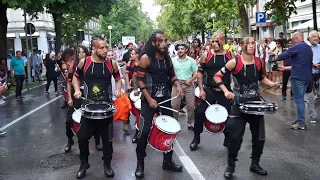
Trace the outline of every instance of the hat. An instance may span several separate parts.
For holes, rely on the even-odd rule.
[[[188,45],[184,43],[177,43],[175,46],[175,50],[178,51],[178,47],[180,46],[184,46],[187,50],[188,49]]]

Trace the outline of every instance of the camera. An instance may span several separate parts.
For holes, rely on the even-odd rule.
[[[272,71],[278,71],[278,62],[277,61],[273,61],[272,64]]]

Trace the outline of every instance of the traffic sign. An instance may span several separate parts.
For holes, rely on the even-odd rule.
[[[24,27],[26,34],[33,35],[31,34],[35,33],[35,26],[31,23],[27,23],[27,26],[26,24],[27,27]]]
[[[238,26],[238,21],[235,19],[234,19],[230,21],[230,25],[233,29],[234,28]]]
[[[266,13],[264,12],[256,12],[256,26],[266,26]]]

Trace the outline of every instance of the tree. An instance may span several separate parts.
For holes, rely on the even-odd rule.
[[[20,8],[24,9],[27,8],[28,5],[33,4],[37,4],[38,6],[42,6],[55,2],[63,3],[65,1],[63,0],[2,0],[0,3],[0,57],[6,57],[7,53],[7,38],[6,38],[8,22],[7,15],[7,9],[10,8]]]
[[[101,34],[109,35],[109,31],[107,28],[110,24],[112,27],[112,38],[113,42],[120,41],[122,36],[134,36],[138,40],[147,40],[152,32],[153,28],[153,23],[148,16],[148,15],[141,11],[141,4],[140,0],[128,0],[124,1],[120,0],[113,5],[111,10],[100,19],[101,28],[98,32]]]
[[[272,14],[275,19],[274,19],[277,24],[280,25],[287,21],[293,13],[297,14],[296,9],[295,2],[298,0],[271,0],[265,4],[264,8],[266,11],[271,10],[272,12]]]
[[[65,14],[67,15],[63,15],[64,22],[63,20],[62,25],[62,30],[61,28],[62,36],[62,42],[67,45],[70,45],[75,43],[76,41],[76,31],[80,29],[85,30],[86,30],[86,26],[85,28],[86,23],[88,20],[87,18],[79,17],[75,17],[74,14]]]

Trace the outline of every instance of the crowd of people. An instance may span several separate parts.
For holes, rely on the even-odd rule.
[[[225,108],[229,115],[222,130],[225,137],[223,144],[228,150],[227,168],[223,176],[227,179],[231,179],[235,170],[235,164],[241,146],[246,124],[249,123],[252,136],[252,159],[250,171],[263,176],[268,174],[259,164],[265,142],[264,115],[247,114],[240,108],[240,104],[253,101],[261,101],[260,84],[272,88],[282,88],[282,101],[287,100],[287,88],[289,79],[291,79],[291,98],[296,102],[297,110],[297,119],[289,125],[293,129],[306,130],[304,97],[306,94],[311,124],[318,122],[315,101],[319,97],[320,57],[319,32],[311,31],[306,43],[301,32],[294,32],[289,40],[285,39],[283,33],[279,33],[279,39],[273,39],[269,36],[260,42],[249,36],[234,42],[230,39],[225,40],[221,33],[217,33],[203,45],[199,39],[193,39],[192,43],[177,42],[168,47],[166,34],[161,31],[156,31],[151,36],[147,43],[140,42],[136,48],[133,43],[129,43],[125,49],[120,41],[113,50],[107,44],[105,39],[99,36],[93,37],[90,50],[83,46],[73,46],[56,55],[52,53],[46,55],[43,62],[38,54],[31,55],[34,80],[42,81],[41,72],[43,64],[46,68],[47,85],[45,93],[49,94],[49,88],[52,81],[54,82],[55,94],[59,94],[57,77],[64,79],[63,89],[66,93],[64,107],[68,107],[66,118],[66,134],[68,142],[65,148],[66,153],[70,152],[74,144],[73,135],[77,135],[79,144],[81,165],[75,177],[80,179],[86,176],[86,172],[90,166],[88,159],[89,154],[88,141],[94,135],[97,151],[103,151],[104,172],[107,177],[113,177],[115,173],[111,166],[113,147],[112,143],[113,133],[112,123],[114,119],[110,116],[94,121],[83,115],[80,122],[81,126],[75,132],[73,115],[77,109],[89,101],[93,104],[104,107],[121,97],[121,91],[126,91],[128,96],[132,92],[136,96],[141,93],[141,104],[139,108],[135,101],[130,99],[131,113],[135,117],[136,131],[131,142],[136,144],[137,165],[135,175],[138,179],[144,177],[144,163],[150,130],[155,114],[170,116],[182,123],[186,123],[189,130],[193,131],[194,136],[190,144],[190,151],[196,151],[200,143],[200,136],[203,131],[207,110],[212,104],[218,104]],[[16,99],[22,100],[21,90],[26,74],[25,62],[22,52],[17,51],[16,56],[11,59],[9,74],[16,80]],[[164,153],[162,169],[173,171],[180,171],[184,168],[172,160],[173,149]],[[8,74],[0,65],[0,98],[4,102],[2,94],[7,88],[5,81]],[[185,105],[187,110],[187,122],[179,121],[179,113],[183,112]],[[123,120],[123,131],[128,134],[129,112]],[[195,94],[197,87],[199,92]]]

